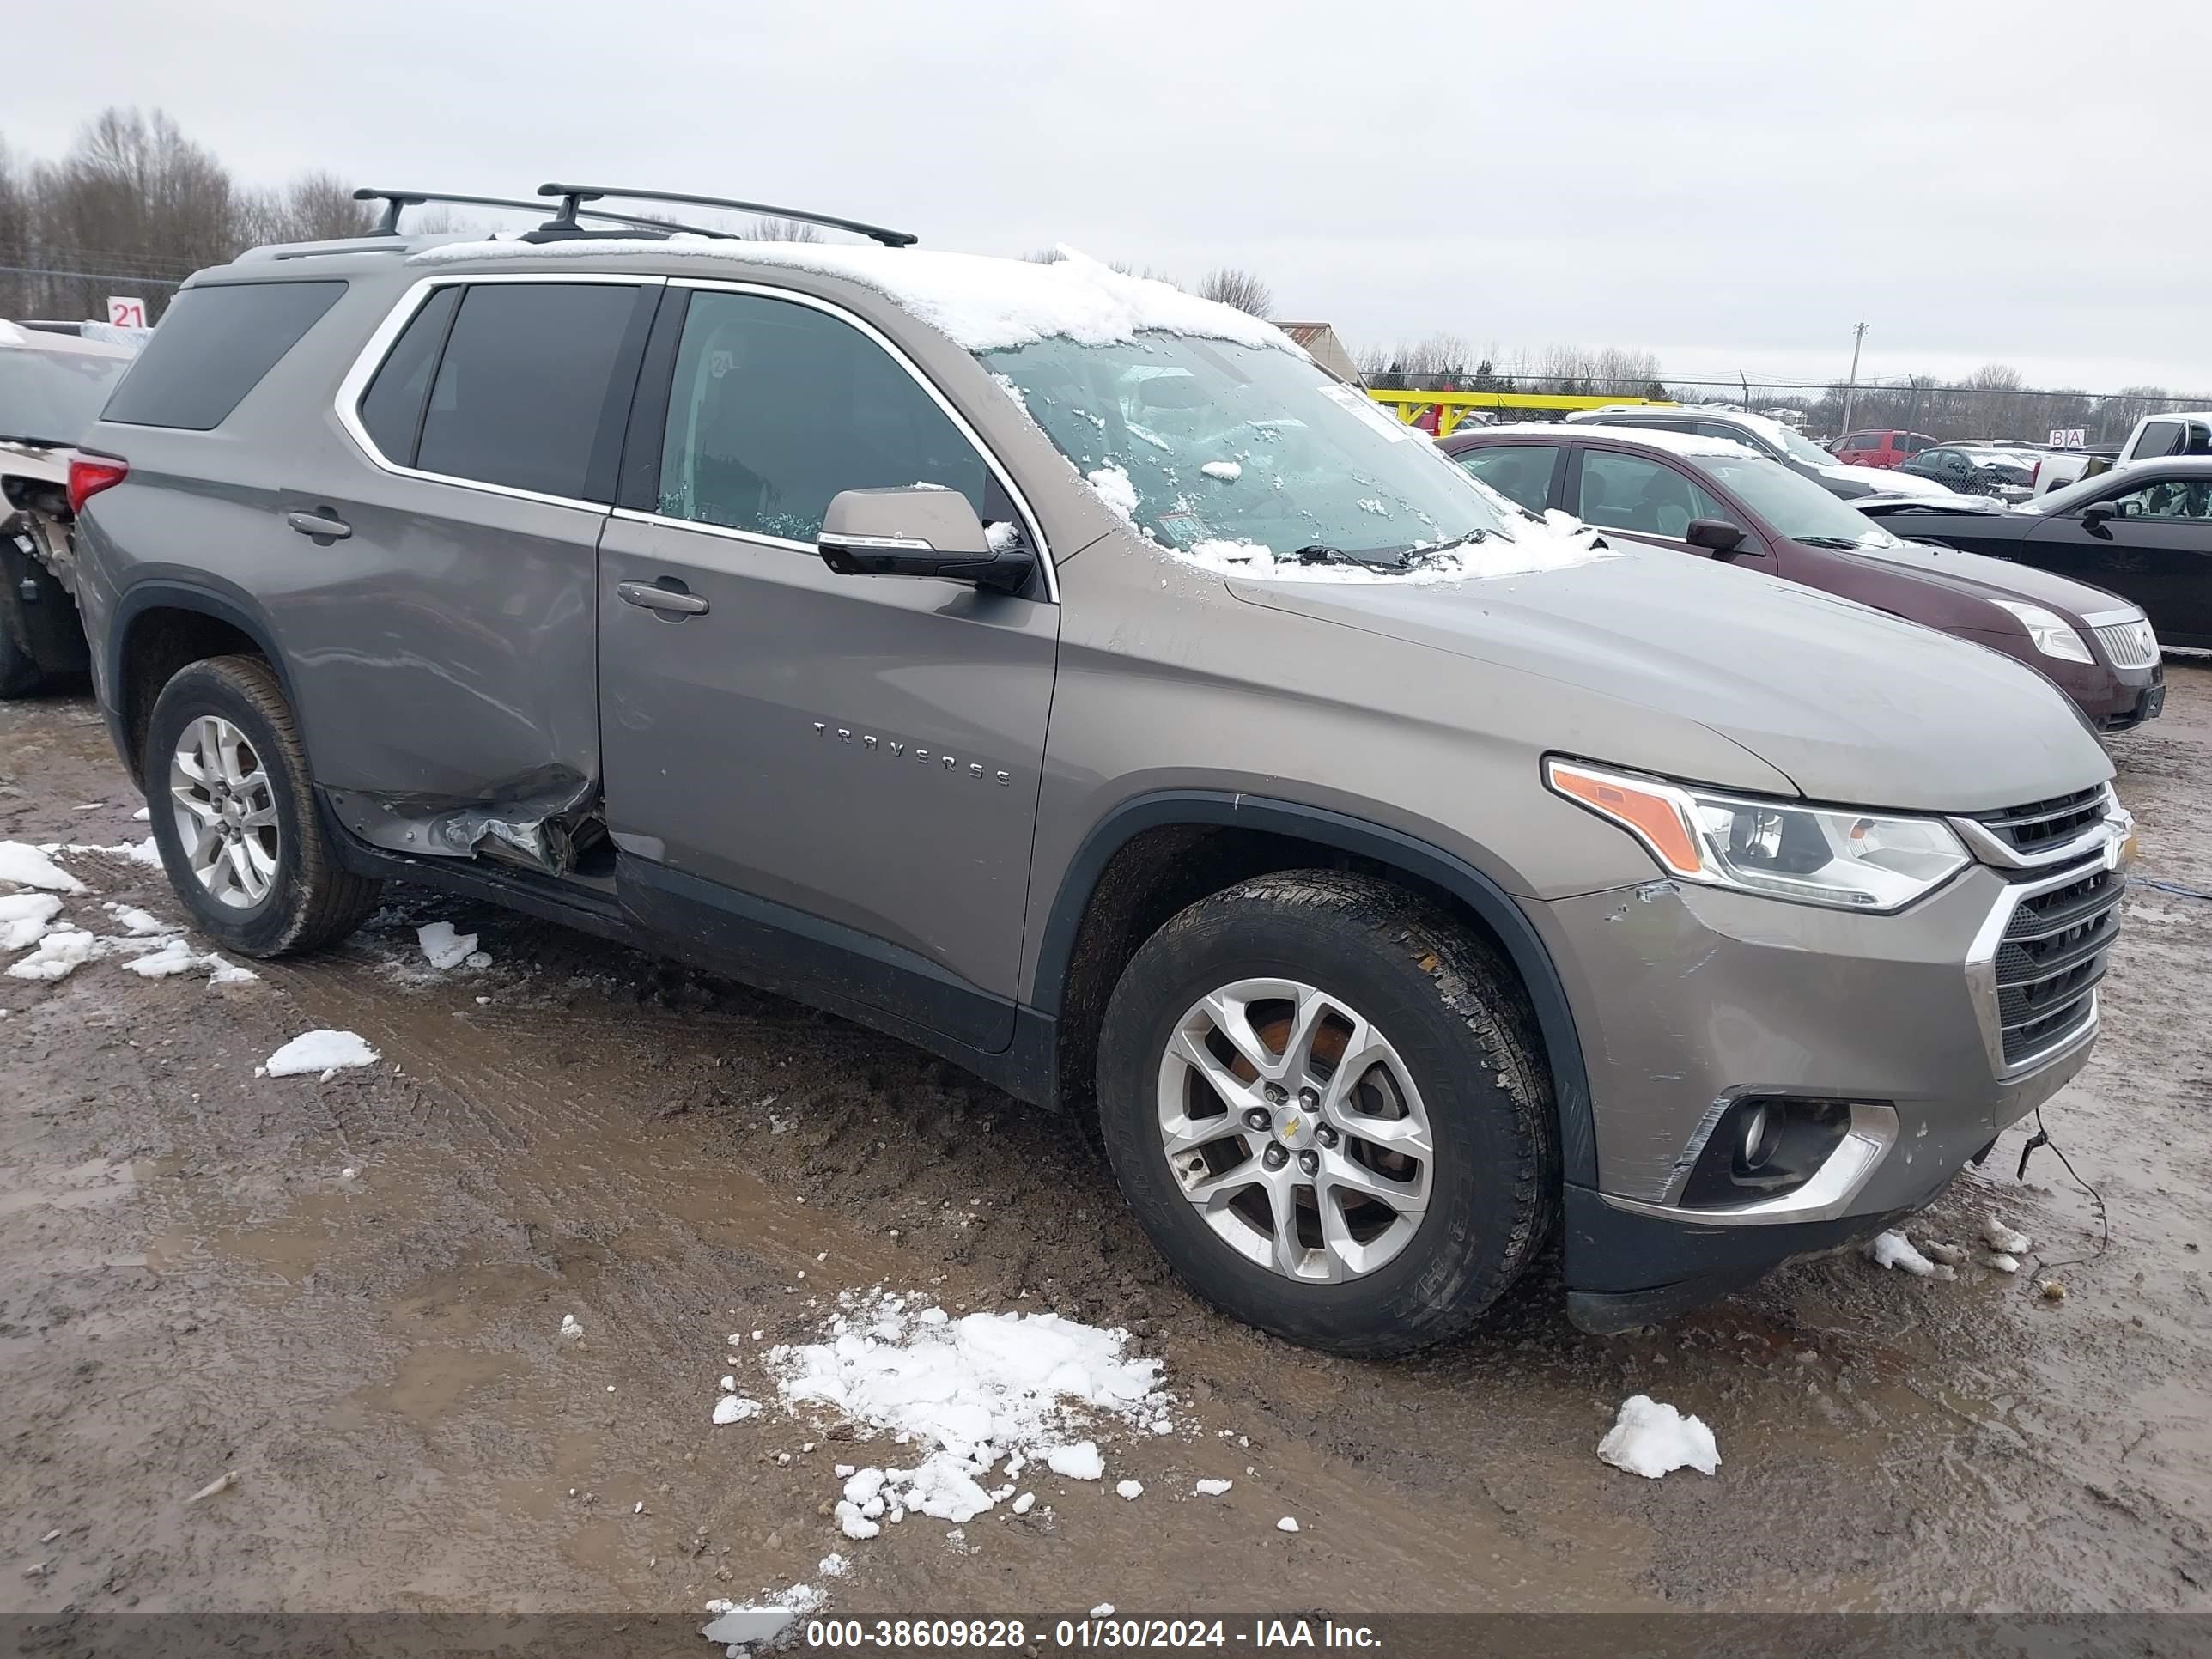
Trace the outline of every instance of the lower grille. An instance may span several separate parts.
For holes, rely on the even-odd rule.
[[[2149,666],[2159,659],[2160,653],[2152,626],[2146,618],[2131,622],[2099,626],[2094,629],[2113,665],[2122,668],[2137,668]]]
[[[2094,1015],[2094,992],[2106,973],[2108,952],[2118,930],[2124,883],[2120,872],[2099,867],[2056,888],[2020,901],[2001,938],[1994,968],[2005,1065],[2015,1066],[2081,1031]]]

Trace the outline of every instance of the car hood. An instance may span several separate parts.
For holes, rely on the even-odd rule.
[[[1741,746],[1790,780],[1806,798],[1873,807],[1961,812],[1989,811],[2081,789],[2112,775],[2110,762],[2071,704],[2050,682],[2004,655],[1814,590],[1732,566],[1616,542],[1610,556],[1540,573],[1442,582],[1334,582],[1231,577],[1231,590],[1247,602],[1486,662],[1698,724]],[[1663,771],[1666,757],[1606,752],[1588,758]],[[1516,709],[1514,718],[1542,722],[1541,704]]]
[[[2023,599],[2057,611],[2071,620],[2120,611],[2140,615],[2136,605],[2106,591],[2025,564],[1928,544],[1906,542],[1894,548],[1859,548],[1848,556],[1870,560],[1958,591],[1992,599]]]
[[[1882,494],[1891,495],[1942,495],[1954,493],[1934,480],[1893,469],[1879,469],[1844,464],[1832,464],[1818,469],[1825,477],[1868,485]]]

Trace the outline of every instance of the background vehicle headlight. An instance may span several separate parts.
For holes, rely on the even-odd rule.
[[[2027,630],[2033,643],[2039,653],[2063,659],[2089,665],[2094,659],[2077,631],[2056,613],[2039,606],[2022,602],[1996,600],[1996,604],[2015,617]]]
[[[1680,878],[1794,901],[1872,912],[1899,909],[1942,885],[1972,861],[1954,833],[1942,822],[1719,795],[1554,759],[1547,762],[1547,776],[1554,791],[1636,835],[1669,873]]]

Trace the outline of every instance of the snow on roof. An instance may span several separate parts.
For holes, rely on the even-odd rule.
[[[1485,434],[1514,434],[1557,437],[1564,430],[1578,436],[1592,435],[1658,448],[1682,456],[1736,459],[1763,459],[1759,452],[1736,441],[1653,427],[1633,426],[1616,427],[1592,422],[1577,422],[1568,427],[1540,422],[1509,423],[1478,428]]]
[[[443,244],[412,255],[410,266],[505,259],[619,260],[638,256],[692,258],[736,267],[772,265],[848,280],[876,289],[970,352],[1009,349],[1056,337],[1090,345],[1122,342],[1144,331],[1158,331],[1304,354],[1284,332],[1267,322],[1155,280],[1127,276],[1063,245],[1053,264],[923,249],[744,241],[678,235],[662,240],[589,238],[538,244],[509,240]]]

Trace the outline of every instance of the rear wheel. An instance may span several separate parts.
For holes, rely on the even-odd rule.
[[[1192,905],[1139,947],[1115,988],[1102,1031],[1098,1082],[1102,1134],[1124,1194],[1157,1246],[1192,1287],[1230,1315],[1304,1345],[1371,1357],[1407,1352],[1464,1332],[1517,1276],[1548,1232],[1558,1206],[1557,1156],[1550,1094],[1519,981],[1492,951],[1434,907],[1382,881],[1335,872],[1298,872],[1252,880]]]
[[[271,668],[258,657],[229,656],[197,661],[181,670],[164,686],[154,707],[143,763],[143,779],[155,841],[171,882],[202,932],[244,955],[267,957],[316,948],[348,935],[375,907],[381,885],[343,869],[316,812],[305,757],[289,706]]]

